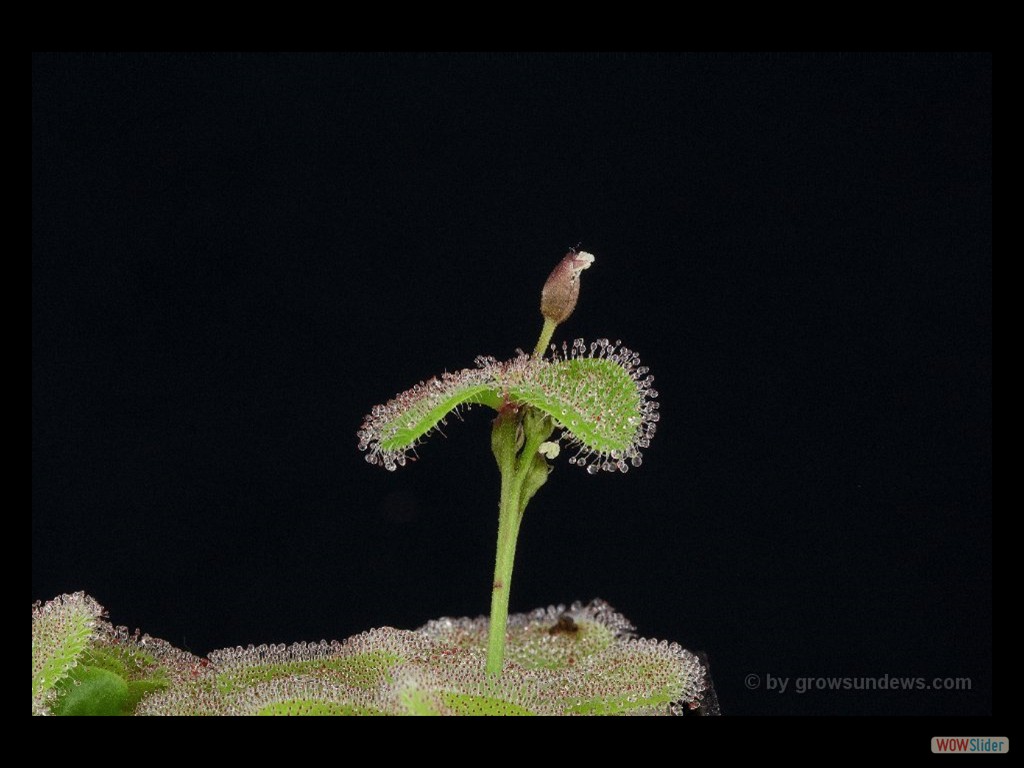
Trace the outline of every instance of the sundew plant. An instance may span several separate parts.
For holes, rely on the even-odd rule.
[[[526,507],[561,460],[589,472],[625,472],[642,465],[642,456],[655,434],[660,412],[652,377],[632,349],[607,339],[551,344],[554,331],[576,308],[582,273],[594,263],[594,255],[571,248],[547,279],[541,295],[542,333],[531,355],[520,350],[509,360],[478,356],[475,367],[423,381],[369,412],[357,434],[368,463],[392,472],[419,458],[418,447],[453,414],[477,405],[494,409],[490,445],[501,477],[497,543],[489,618],[440,618],[412,632],[383,626],[345,640],[239,647],[196,656],[157,639],[110,624],[100,604],[80,591],[32,606],[32,713],[36,715],[453,715],[718,714],[702,660],[673,642],[636,639],[630,622],[600,599],[508,616],[516,542]]]
[[[602,470],[625,472],[642,464],[642,451],[655,435],[659,406],[653,380],[635,352],[620,343],[602,338],[588,345],[582,338],[560,346],[549,344],[556,328],[572,314],[579,296],[582,273],[594,263],[594,255],[571,249],[554,269],[543,287],[541,298],[542,330],[532,355],[521,352],[504,362],[491,357],[477,357],[476,367],[424,381],[370,412],[358,433],[360,449],[366,451],[366,461],[392,471],[415,457],[415,448],[453,413],[479,403],[495,409],[491,445],[501,478],[497,551],[492,589],[487,671],[493,675],[502,671],[510,587],[518,532],[528,503],[546,481],[565,445],[569,463],[594,474]]]

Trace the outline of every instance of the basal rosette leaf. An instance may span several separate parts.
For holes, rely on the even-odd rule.
[[[561,692],[566,714],[614,715],[629,714],[637,710],[647,713],[660,711],[670,713],[674,704],[699,704],[706,687],[706,670],[695,655],[675,643],[642,639],[630,639],[611,646],[600,654],[584,658]]]
[[[33,714],[74,715],[124,715],[133,713],[139,702],[148,695],[169,687],[177,680],[191,679],[201,660],[162,641],[112,625],[103,619],[104,611],[96,601],[82,593],[63,595],[44,604],[36,604],[33,609]]]
[[[45,603],[37,603],[32,610],[32,714],[46,714],[56,695],[56,686],[73,670],[88,647],[101,619],[103,608],[93,599],[80,592],[72,594],[65,594]]]
[[[246,689],[225,703],[223,714],[233,716],[376,716],[398,713],[384,711],[378,706],[376,692],[340,684],[329,678],[312,675],[305,675],[269,680]]]
[[[400,714],[417,715],[519,716],[558,713],[545,699],[546,685],[537,676],[519,668],[510,668],[500,677],[489,676],[485,669],[485,651],[481,649],[453,649],[439,646],[434,659],[420,659],[413,663],[397,666],[382,695],[392,703],[391,708]]]
[[[560,605],[508,616],[506,660],[513,667],[536,672],[542,670],[556,671],[572,668],[585,658],[598,655],[613,645],[633,637],[634,626],[604,601],[594,600],[587,604],[575,603],[568,607]],[[467,651],[486,649],[489,620],[485,617],[473,618],[446,618],[430,621],[418,631],[443,647],[452,647]]]
[[[435,640],[440,648],[458,649],[458,654],[450,650],[429,666],[435,676],[432,683],[419,686],[432,692],[432,701],[445,700],[436,692],[453,689],[471,695],[462,700],[478,708],[485,699],[492,707],[504,702],[536,714],[601,715],[645,714],[652,715],[677,714],[682,708],[696,706],[705,694],[707,671],[695,655],[674,643],[635,638],[633,625],[601,599],[587,604],[559,605],[509,617],[505,666],[499,679],[479,675],[479,663],[473,664],[474,655],[483,656],[489,623],[485,617],[431,620],[420,632]],[[440,714],[487,714],[481,709],[446,712],[439,706]],[[426,700],[431,694],[424,692],[419,695]]]
[[[41,649],[42,618],[59,618],[61,647],[68,648],[66,627],[85,628],[86,644],[69,652],[77,662],[57,685],[67,689],[46,702],[46,710],[53,714],[216,715],[380,715],[672,714],[700,703],[707,683],[706,670],[694,655],[674,644],[636,639],[632,625],[603,601],[550,607],[508,617],[508,654],[500,677],[485,672],[488,618],[442,618],[412,632],[383,626],[342,641],[253,646],[211,652],[205,659],[176,649],[163,641],[111,626],[99,618],[102,608],[83,595],[62,597],[48,613],[34,607],[34,651]],[[42,657],[34,655],[33,694],[37,693],[36,673]]]

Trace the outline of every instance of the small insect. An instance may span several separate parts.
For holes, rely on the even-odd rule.
[[[571,635],[578,633],[579,628],[570,614],[563,613],[559,616],[558,620],[548,631],[550,635],[566,634]]]

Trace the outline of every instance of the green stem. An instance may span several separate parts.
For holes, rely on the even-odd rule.
[[[552,337],[554,331],[558,324],[545,316],[544,324],[538,341],[533,354],[534,358],[539,358],[543,356],[546,351]]]
[[[519,495],[514,473],[503,473],[496,559],[492,588],[491,609],[486,670],[489,674],[496,675],[501,673],[504,659],[509,598],[516,545],[522,514],[519,504]]]
[[[525,508],[535,492],[546,481],[548,465],[538,452],[541,443],[548,438],[553,430],[553,424],[541,413],[526,407],[522,416],[510,412],[500,413],[495,422],[492,434],[492,448],[502,477],[497,546],[492,592],[486,669],[489,674],[498,675],[502,671],[506,639],[509,598],[517,539]],[[519,451],[520,434],[523,439],[523,448]]]
[[[524,405],[518,408],[506,407],[499,411],[492,430],[492,448],[501,476],[501,489],[496,557],[492,589],[486,670],[489,675],[500,675],[503,667],[507,628],[509,598],[517,539],[524,512],[529,501],[546,480],[549,469],[547,462],[538,452],[540,446],[553,433],[553,422],[542,413]],[[541,334],[534,351],[534,358],[542,357],[558,324],[546,317]]]

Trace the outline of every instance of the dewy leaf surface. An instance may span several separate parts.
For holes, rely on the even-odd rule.
[[[496,410],[506,404],[530,406],[550,415],[575,453],[569,463],[584,466],[592,473],[602,469],[623,472],[642,463],[642,449],[649,445],[659,419],[657,393],[652,387],[653,379],[632,350],[602,338],[588,346],[580,338],[571,345],[556,349],[553,359],[535,359],[523,354],[503,363],[489,357],[477,358],[477,368],[446,374],[417,385],[370,412],[358,433],[360,450],[366,451],[366,461],[392,470],[404,465],[418,444],[444,423],[447,416],[475,404],[484,404]]]
[[[33,714],[43,714],[55,695],[55,688],[74,668],[87,648],[102,615],[102,609],[96,601],[82,592],[64,595],[45,603],[37,603],[32,610],[32,704]]]
[[[48,647],[79,648],[85,631],[85,648],[67,651],[77,662],[63,682],[78,680],[33,713],[43,714],[232,715],[455,715],[674,714],[701,701],[706,685],[706,671],[696,656],[675,644],[635,639],[632,625],[603,601],[551,607],[509,617],[507,628],[508,653],[500,677],[485,672],[488,618],[442,618],[412,632],[383,626],[342,641],[254,646],[213,651],[205,659],[182,652],[162,641],[106,624],[96,603],[81,595],[58,598],[46,612],[38,605],[33,612],[34,652],[37,638],[47,635]],[[34,656],[33,693],[37,693],[36,669],[41,657]]]

